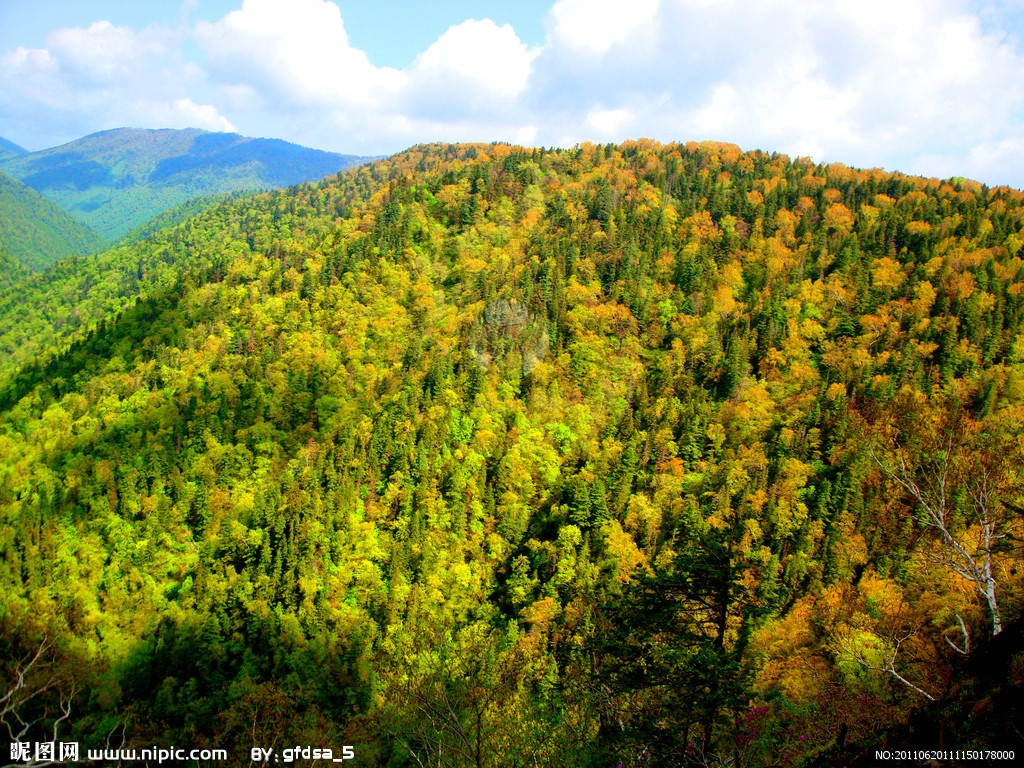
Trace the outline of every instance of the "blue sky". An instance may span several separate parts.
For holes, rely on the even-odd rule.
[[[35,150],[110,127],[194,127],[276,137],[349,154],[387,154],[424,141],[506,141],[564,147],[583,141],[605,142],[645,136],[665,141],[718,140],[832,162],[944,177],[958,175],[1024,188],[1024,0],[456,0],[433,2],[343,0],[93,0],[0,0],[0,135]]]

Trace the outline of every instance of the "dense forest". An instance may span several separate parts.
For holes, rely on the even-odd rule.
[[[1024,193],[859,169],[713,144],[665,145],[644,141],[554,151],[495,145],[425,145],[314,184],[224,202],[134,245],[0,281],[0,669],[6,722],[35,721],[27,737],[105,744],[217,746],[250,765],[250,747],[354,745],[359,766],[799,766],[853,760],[925,716],[942,723],[944,746],[1024,749],[1014,702],[1024,684],[1020,639],[1024,566]],[[981,687],[971,665],[983,657],[1004,659]]]

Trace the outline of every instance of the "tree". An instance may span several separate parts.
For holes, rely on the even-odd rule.
[[[698,765],[714,760],[729,761],[729,753],[737,748],[733,730],[736,715],[744,708],[748,695],[741,661],[747,635],[743,627],[752,600],[744,585],[745,568],[732,539],[735,528],[717,529],[709,527],[689,542],[681,541],[670,568],[637,579],[618,604],[609,609],[601,639],[595,641],[609,689],[611,716],[602,716],[602,739],[628,762],[630,754],[650,754],[657,764]]]
[[[880,455],[872,445],[869,453],[885,475],[903,489],[910,497],[916,519],[938,539],[941,562],[953,572],[973,585],[987,609],[993,637],[1002,630],[1002,622],[997,593],[998,586],[994,560],[1003,546],[1013,540],[1020,526],[1022,509],[1009,500],[1020,493],[1020,480],[1013,467],[1019,463],[1020,437],[1011,428],[986,425],[971,418],[958,403],[949,400],[933,405],[915,406],[916,400],[904,398],[903,434],[892,439],[886,455]]]

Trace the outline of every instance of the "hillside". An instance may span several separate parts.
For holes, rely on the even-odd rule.
[[[30,269],[41,270],[72,254],[86,255],[97,251],[101,245],[100,238],[57,205],[15,179],[0,173],[0,246]]]
[[[827,165],[718,144],[663,145],[642,141],[557,151],[489,145],[425,145],[317,183],[221,203],[144,241],[28,277],[0,311],[0,472],[0,676],[42,645],[45,652],[25,691],[49,686],[23,705],[48,728],[66,706],[59,736],[93,746],[118,727],[128,744],[218,746],[248,766],[252,745],[354,745],[360,766],[813,766],[838,754],[856,756],[932,708],[983,700],[990,680],[1020,681],[1019,644],[983,641],[1002,628],[1015,637],[1024,605],[1021,531],[1024,502],[1024,196],[1020,192]],[[994,717],[951,733],[944,747],[1022,748]],[[1003,667],[969,679],[972,662]]]
[[[196,129],[170,130],[116,129],[93,134],[61,146],[0,160],[0,170],[18,179],[60,205],[110,243],[168,209],[192,199],[230,192],[283,187],[321,178],[364,161],[360,158],[310,149],[276,139],[254,139],[232,134],[210,133]]]

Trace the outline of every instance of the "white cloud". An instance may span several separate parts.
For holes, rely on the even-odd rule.
[[[173,121],[177,124],[183,124],[189,126],[199,127],[214,131],[227,132],[236,132],[237,128],[226,118],[219,113],[216,108],[209,104],[201,105],[188,98],[182,98],[174,101],[171,106],[171,113],[181,119]]]
[[[503,100],[517,97],[526,87],[536,53],[522,43],[510,25],[497,26],[491,19],[469,20],[450,28],[417,58],[412,68],[411,77],[413,87],[425,86],[465,92],[491,100]]]
[[[396,69],[374,67],[364,52],[350,46],[340,11],[335,4],[326,0],[244,0],[241,9],[230,13],[216,23],[198,22],[195,37],[205,49],[211,75],[219,81],[234,85],[248,85],[272,96],[280,103],[310,108],[329,106],[371,107],[401,86],[404,78]]]
[[[659,5],[659,0],[558,0],[550,11],[551,37],[556,45],[587,54],[604,54],[613,46],[628,40],[639,32],[651,31]]]
[[[47,39],[47,52],[59,61],[62,71],[83,86],[108,84],[112,81],[131,79],[141,66],[148,70],[147,62],[164,57],[168,51],[168,43],[172,43],[168,36],[152,30],[138,34],[128,27],[116,27],[108,21],[98,21],[85,28],[68,28],[55,31]]]
[[[405,70],[374,66],[365,53],[351,45],[338,6],[326,0],[244,0],[242,7],[214,23],[199,22],[194,35],[207,55],[207,72],[224,104],[230,104],[238,124],[268,126],[290,140],[346,151],[374,153],[400,148],[419,141],[510,139],[522,129],[524,121],[516,119],[517,97],[526,89],[536,53],[522,43],[510,25],[499,26],[489,19],[467,21],[450,27]]]
[[[622,133],[623,129],[633,121],[634,115],[630,110],[621,108],[613,109],[605,109],[598,106],[591,109],[586,115],[586,124],[602,137],[613,136]]]
[[[399,98],[386,106],[391,110],[399,112],[409,119],[404,129],[414,142],[417,133],[426,138],[451,140],[463,136],[477,140],[509,139],[521,129],[524,109],[518,98],[527,89],[536,52],[523,44],[510,25],[499,26],[489,19],[467,21],[451,27],[418,57],[404,74],[406,78]]]
[[[531,146],[535,144],[538,132],[537,126],[533,125],[528,125],[517,128],[513,135],[513,142],[519,145],[526,146]]]

